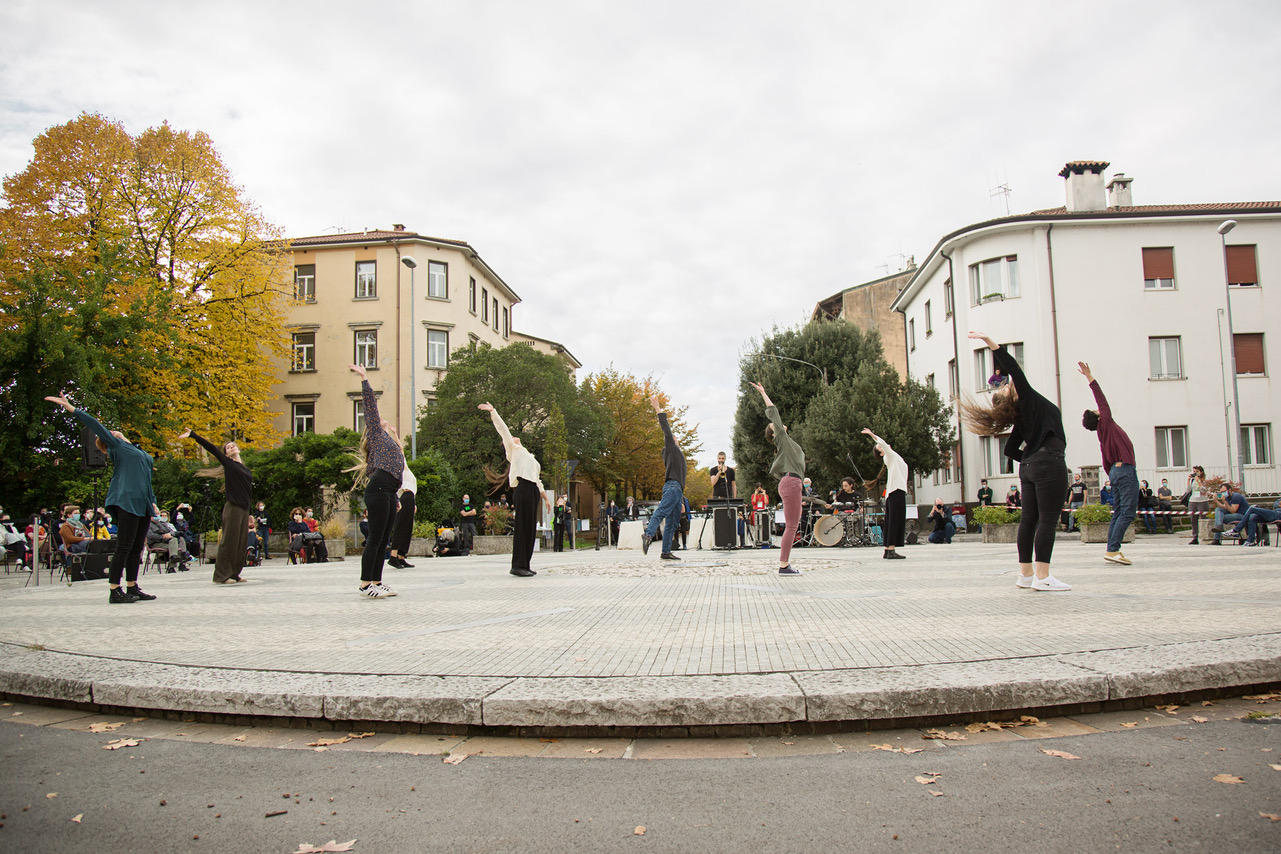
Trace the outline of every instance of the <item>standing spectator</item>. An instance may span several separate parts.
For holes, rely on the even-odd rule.
[[[624,515],[627,520],[632,521],[639,519],[639,508],[635,502],[634,497],[628,495],[626,506],[624,510]]]
[[[98,450],[109,455],[113,468],[105,504],[119,526],[119,535],[109,569],[109,603],[131,603],[156,599],[154,595],[144,593],[137,585],[137,577],[148,532],[150,515],[154,511],[158,513],[158,506],[151,486],[154,461],[150,454],[128,442],[121,432],[108,430],[87,412],[73,407],[64,396],[44,398],[62,407],[95,433]],[[121,589],[122,577],[126,586]]]
[[[1019,489],[1016,485],[1011,485],[1007,493],[1005,503],[1008,508],[1020,508],[1022,503],[1021,495]]]
[[[265,503],[259,500],[253,512],[253,515],[256,521],[256,527],[262,542],[262,556],[264,560],[270,559],[269,548],[269,536],[271,532],[269,515],[265,507]]]
[[[567,528],[571,521],[566,497],[562,495],[557,498],[553,514],[553,552],[562,552],[565,537],[567,533]]]
[[[1208,513],[1210,505],[1209,499],[1210,491],[1206,484],[1204,468],[1196,464],[1187,478],[1187,489],[1181,500],[1188,508],[1190,514],[1192,529],[1192,540],[1188,543],[1192,545],[1199,544],[1199,522],[1201,515]]]
[[[1084,505],[1086,496],[1086,487],[1079,473],[1074,473],[1072,483],[1069,487],[1067,497],[1068,510],[1066,514],[1065,530],[1069,532],[1078,530],[1075,511]]]
[[[929,521],[933,523],[933,530],[928,537],[929,542],[937,544],[942,543],[951,544],[956,528],[955,524],[951,520],[941,498],[936,498],[932,509],[928,517]]]
[[[682,494],[680,509],[680,521],[678,531],[680,542],[679,550],[687,550],[687,539],[691,528],[692,508],[688,499]],[[675,544],[672,548],[676,549]]]
[[[980,506],[991,506],[993,502],[993,490],[989,487],[987,479],[983,477],[978,494],[978,502]]]
[[[1094,396],[1097,409],[1083,411],[1082,424],[1088,430],[1097,432],[1104,466],[1113,485],[1113,510],[1109,531],[1107,549],[1104,556],[1106,561],[1126,565],[1132,564],[1120,550],[1125,535],[1135,517],[1139,499],[1139,482],[1137,476],[1133,444],[1125,431],[1114,419],[1108,402],[1098,382],[1093,377],[1088,363],[1078,361],[1078,370],[1085,377]]]
[[[1172,504],[1173,500],[1173,495],[1169,485],[1168,479],[1163,478],[1156,494],[1158,510],[1162,511],[1162,516],[1166,533],[1173,534],[1172,514],[1173,508]]]
[[[1156,521],[1155,510],[1157,506],[1157,499],[1147,480],[1142,480],[1140,484],[1138,505],[1141,511],[1147,534],[1156,534]]]
[[[462,499],[459,532],[462,540],[461,545],[462,555],[469,555],[474,546],[474,541],[477,531],[476,523],[477,517],[477,509],[471,502],[469,494],[463,494]]]
[[[609,545],[617,545],[621,511],[617,506],[615,500],[611,499],[605,514],[608,526],[609,534]]]

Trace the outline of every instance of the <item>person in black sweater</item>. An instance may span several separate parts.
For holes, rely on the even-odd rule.
[[[190,438],[207,450],[220,465],[197,471],[198,476],[224,479],[226,498],[222,514],[222,525],[212,582],[216,584],[232,584],[245,581],[240,575],[247,560],[248,526],[252,492],[252,473],[242,461],[239,446],[235,441],[225,442],[221,449],[188,428],[178,438]]]
[[[1017,542],[1021,574],[1016,586],[1039,591],[1067,591],[1070,586],[1052,576],[1049,571],[1059,510],[1067,490],[1068,472],[1065,462],[1066,436],[1059,408],[1032,388],[1017,361],[987,335],[971,331],[968,338],[982,341],[992,350],[995,363],[1010,380],[994,392],[988,405],[965,400],[961,406],[963,420],[970,431],[980,435],[996,436],[1010,431],[1004,449],[1005,456],[1020,462],[1019,476],[1022,487],[1022,512]]]

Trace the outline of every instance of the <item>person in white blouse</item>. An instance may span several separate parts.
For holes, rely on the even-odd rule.
[[[885,505],[884,549],[883,558],[890,559],[904,559],[904,555],[896,551],[896,547],[904,545],[906,505],[906,492],[908,468],[902,457],[883,439],[875,434],[869,428],[864,428],[861,432],[871,437],[876,444],[874,449],[883,459],[887,474]]]
[[[505,454],[509,464],[505,477],[487,471],[490,481],[497,486],[505,479],[513,491],[512,505],[515,514],[511,574],[521,577],[530,577],[537,574],[530,566],[535,541],[540,496],[547,511],[551,511],[551,504],[540,478],[541,467],[537,459],[522,444],[520,439],[512,436],[506,424],[491,404],[482,402],[477,408],[488,413],[502,441]]]
[[[401,488],[399,496],[399,507],[394,524],[388,565],[397,568],[410,568],[414,566],[405,560],[411,540],[416,508],[416,478],[406,464],[403,470]]]

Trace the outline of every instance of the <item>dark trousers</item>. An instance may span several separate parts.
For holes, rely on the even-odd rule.
[[[111,559],[109,570],[109,583],[113,586],[119,586],[123,577],[128,583],[135,583],[137,579],[143,550],[146,544],[150,516],[138,516],[130,513],[115,505],[106,508],[117,525],[116,547]]]
[[[1040,562],[1049,563],[1053,552],[1057,519],[1067,487],[1068,475],[1063,449],[1042,448],[1021,462],[1019,472],[1022,496],[1022,513],[1017,536],[1017,546],[1020,563]]]
[[[472,517],[465,517],[459,526],[459,533],[461,540],[461,548],[466,552],[470,552],[474,545],[474,539],[476,535],[476,527]]]
[[[403,559],[407,554],[411,539],[415,513],[415,493],[407,491],[403,491],[400,496],[400,508],[396,515],[391,542],[391,550]]]
[[[222,514],[222,526],[216,559],[215,569],[212,578],[215,583],[222,583],[231,578],[239,578],[247,559],[248,533],[247,525],[249,512],[230,503],[225,503]]]
[[[520,477],[513,493],[513,508],[515,515],[511,568],[515,570],[520,569],[529,569],[536,535],[540,496],[536,484]]]
[[[892,546],[896,547],[905,545],[905,533],[906,497],[905,491],[897,489],[887,494],[885,501],[885,522],[884,545],[888,547]]]
[[[381,582],[385,557],[385,548],[394,522],[396,493],[400,485],[400,478],[380,469],[372,469],[364,494],[368,515],[369,533],[363,549],[361,565],[361,576],[362,586],[369,582]]]
[[[564,550],[563,545],[567,532],[567,528],[564,522],[556,519],[553,524],[553,548],[555,552],[561,552]]]

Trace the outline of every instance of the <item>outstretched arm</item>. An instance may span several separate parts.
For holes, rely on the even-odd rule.
[[[891,446],[883,439],[868,428],[865,428],[860,432],[871,437],[876,445],[886,451],[892,451]]]
[[[764,404],[767,408],[774,405],[765,390],[762,384],[755,382],[748,383],[759,392],[763,400]]]
[[[496,410],[490,403],[486,402],[478,405],[479,410],[488,412],[492,422],[500,436],[505,449],[508,453],[510,460],[510,449],[512,446],[512,437],[506,424]]]

